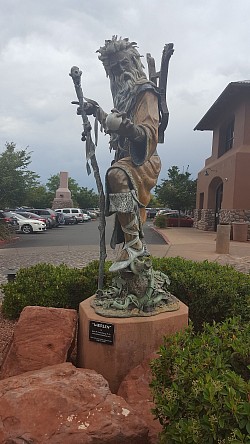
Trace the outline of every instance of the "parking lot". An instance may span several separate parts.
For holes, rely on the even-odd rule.
[[[70,246],[89,245],[98,245],[99,241],[99,229],[98,231],[99,220],[92,220],[92,221],[81,223],[74,225],[61,225],[58,227],[46,230],[45,232],[33,233],[27,235],[22,233],[17,233],[18,241],[5,247],[7,248],[25,248],[34,247],[38,248],[45,247],[53,247],[72,245]],[[107,227],[107,237],[112,227],[108,222]]]
[[[16,242],[0,247],[0,284],[6,282],[8,272],[40,263],[50,263],[57,265],[64,263],[70,266],[79,268],[84,266],[91,261],[99,259],[99,229],[98,231],[99,219],[75,225],[61,226],[57,228],[50,229],[40,233],[26,234],[20,233]],[[150,250],[153,255],[164,256],[166,250],[166,246],[165,242],[159,234],[152,230],[152,222],[145,223],[145,237]],[[107,259],[114,261],[118,250],[112,250],[109,246],[114,221],[111,217],[106,219],[106,233]]]

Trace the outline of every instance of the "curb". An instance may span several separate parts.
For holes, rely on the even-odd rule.
[[[21,238],[17,237],[12,238],[7,240],[0,239],[0,248],[5,247],[3,246],[8,245],[16,242]]]
[[[171,245],[171,243],[169,239],[166,235],[165,233],[164,233],[159,229],[154,226],[150,227],[161,236],[166,243],[166,244]]]

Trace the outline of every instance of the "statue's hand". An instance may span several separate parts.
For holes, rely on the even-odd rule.
[[[128,117],[127,119],[126,113],[121,113],[119,114],[122,118],[122,122],[118,130],[118,134],[127,138],[131,140],[132,141],[136,140],[139,141],[144,139],[145,135],[144,131],[143,130],[140,126],[135,125]]]
[[[84,111],[87,115],[91,115],[96,116],[97,106],[95,104],[88,102],[84,102],[83,105],[83,109]],[[80,106],[78,106],[77,111],[77,115],[81,115],[82,113],[82,107]],[[79,105],[79,102],[78,103]]]

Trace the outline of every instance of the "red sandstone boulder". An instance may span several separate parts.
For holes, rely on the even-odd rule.
[[[107,381],[93,370],[77,369],[70,363],[65,363],[29,372],[0,381],[0,442],[6,444],[28,443],[37,444],[119,444],[148,444],[148,429],[144,421],[137,416],[132,408],[128,405],[124,399],[111,393]]]
[[[14,333],[0,371],[0,379],[2,379],[29,371],[36,370],[51,365],[62,363],[66,361],[74,347],[77,321],[77,311],[69,309],[40,307],[36,306],[27,306],[22,312],[14,330]]]
[[[162,429],[162,428],[158,420],[155,420],[151,410],[154,406],[150,389],[149,384],[152,379],[151,368],[150,370],[149,362],[153,359],[157,357],[157,353],[153,353],[139,365],[132,369],[124,379],[119,388],[117,394],[125,399],[128,403],[143,420],[145,421],[149,428],[149,440],[150,444],[155,444],[159,441],[157,438]]]

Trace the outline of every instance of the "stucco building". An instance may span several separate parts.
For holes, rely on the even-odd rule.
[[[206,159],[204,168],[198,173],[197,188],[197,195],[195,215],[195,225],[198,229],[215,231],[218,223],[231,223],[235,221],[250,221],[250,81],[230,82],[222,93],[196,126],[194,130],[209,131],[213,131],[212,153],[210,157]]]

